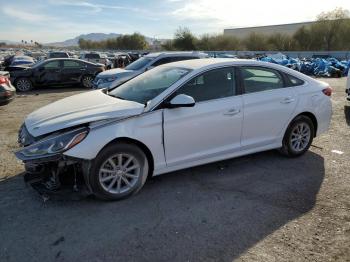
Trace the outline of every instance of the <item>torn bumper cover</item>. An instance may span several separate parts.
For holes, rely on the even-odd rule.
[[[59,191],[72,192],[78,192],[85,195],[91,192],[87,178],[90,166],[90,162],[82,159],[67,157],[63,153],[82,141],[87,135],[90,130],[86,127],[82,127],[62,132],[49,135],[36,141],[29,133],[24,124],[19,131],[19,143],[24,147],[15,153],[16,157],[24,162],[26,173],[24,177],[25,181],[31,185],[42,195],[55,194]]]

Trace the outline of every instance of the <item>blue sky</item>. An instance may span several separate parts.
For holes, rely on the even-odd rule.
[[[309,21],[314,20],[318,13],[340,7],[350,10],[350,0],[344,0],[290,0],[286,1],[280,0],[249,1],[243,0],[151,0],[147,1],[133,0],[121,0],[117,1],[105,0],[0,0],[0,13],[1,21],[0,25],[1,39],[19,41],[23,39],[44,42],[52,42],[65,40],[86,33],[98,32],[105,33],[120,33],[124,34],[138,32],[150,37],[163,38],[171,38],[178,27],[187,27],[197,35],[208,33],[222,33],[224,28],[254,26]]]

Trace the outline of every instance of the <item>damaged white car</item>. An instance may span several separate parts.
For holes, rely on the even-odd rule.
[[[328,85],[287,68],[273,64],[249,60],[217,59],[198,59],[167,64],[148,71],[125,83],[112,91],[100,90],[88,92],[63,99],[37,110],[27,117],[19,133],[19,142],[23,147],[15,155],[25,163],[27,179],[44,186],[48,190],[58,191],[64,184],[72,185],[75,190],[85,189],[100,198],[113,200],[127,197],[141,189],[148,177],[207,163],[271,149],[278,149],[284,154],[291,157],[300,156],[308,150],[314,137],[328,130],[332,112],[330,97],[332,90]]]

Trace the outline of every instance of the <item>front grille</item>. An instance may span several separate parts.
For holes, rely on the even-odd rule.
[[[18,136],[18,143],[22,146],[27,146],[31,144],[36,141],[35,140],[34,137],[29,133],[24,123],[23,123],[19,131]]]

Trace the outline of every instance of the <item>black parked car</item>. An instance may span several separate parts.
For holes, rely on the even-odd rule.
[[[8,72],[0,71],[0,107],[9,103],[15,98],[15,93],[16,95],[15,89],[12,85],[9,78],[9,74]]]
[[[33,87],[48,86],[55,86],[70,85],[79,83],[88,88],[92,88],[92,82],[97,74],[104,71],[104,66],[99,65],[81,60],[75,59],[55,58],[57,59],[49,59],[38,63],[29,68],[19,71],[10,72],[11,76],[11,80],[18,92],[30,91]]]

